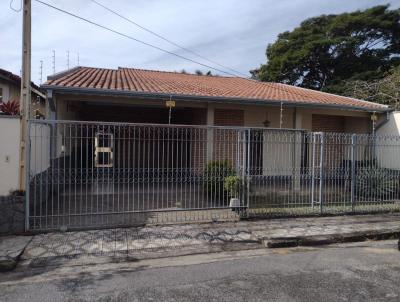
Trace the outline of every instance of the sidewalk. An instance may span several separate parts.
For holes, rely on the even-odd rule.
[[[144,259],[204,253],[232,250],[237,250],[300,245],[327,244],[337,242],[388,238],[400,235],[400,214],[378,214],[371,215],[300,218],[248,221],[200,224],[159,226],[82,231],[59,233],[40,234],[33,237],[20,256],[21,264],[32,266],[55,265],[67,263],[73,265],[115,261],[135,261]]]

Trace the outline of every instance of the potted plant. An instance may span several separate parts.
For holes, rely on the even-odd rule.
[[[224,188],[228,194],[230,198],[230,207],[232,211],[239,212],[244,208],[244,202],[245,198],[247,195],[247,183],[245,179],[241,177],[236,175],[231,175],[233,176],[229,176],[225,177],[224,182]]]
[[[225,196],[226,192],[224,186],[224,181],[226,177],[235,175],[235,170],[231,164],[227,159],[222,161],[212,161],[208,163],[205,169],[204,174],[204,189],[207,194],[211,196],[215,197],[220,200]]]

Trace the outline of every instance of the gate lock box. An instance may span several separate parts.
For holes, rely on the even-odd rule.
[[[112,133],[102,132],[97,132],[95,136],[95,167],[104,168],[108,168],[113,167],[113,155],[114,137]]]

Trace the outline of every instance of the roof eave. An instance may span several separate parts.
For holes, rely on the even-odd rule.
[[[176,100],[185,101],[196,101],[222,103],[256,105],[267,105],[280,106],[281,102],[285,107],[308,108],[312,107],[315,108],[323,108],[369,112],[373,112],[382,113],[392,111],[388,106],[380,108],[375,108],[369,107],[344,105],[324,104],[317,104],[313,102],[302,102],[296,103],[286,100],[273,100],[257,99],[233,97],[213,96],[192,95],[164,93],[142,92],[131,91],[111,89],[87,88],[75,87],[64,87],[44,84],[40,88],[48,90],[52,90],[57,93],[66,94],[80,94],[89,95],[129,97],[152,98],[165,98],[166,100],[172,97]]]

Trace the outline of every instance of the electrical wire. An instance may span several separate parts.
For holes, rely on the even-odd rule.
[[[40,0],[33,0],[55,10],[59,11],[66,14],[96,26],[108,31],[132,40],[142,44],[177,57],[191,62],[211,69],[231,76],[244,79],[251,81],[258,82],[258,81],[251,79],[243,77],[239,77],[234,74],[208,65],[180,55],[151,44],[140,40],[128,35],[102,25],[95,22],[79,16],[67,11],[54,6],[48,3],[44,2]],[[290,92],[286,89],[275,85],[274,88],[282,91],[286,93],[290,93],[303,97],[305,96],[302,93],[296,92]],[[264,84],[272,88],[272,84],[268,82],[264,82]]]
[[[123,33],[116,30],[100,24],[83,17],[77,15],[68,11],[62,9],[40,0],[33,0],[43,5],[63,13],[73,17],[82,21],[84,21],[98,27],[121,36],[137,42],[150,47],[166,53],[202,66],[231,76],[237,77],[237,75],[214,67],[197,61],[178,54],[164,49],[155,45],[148,43]]]
[[[89,0],[92,2],[108,11],[117,16],[132,24],[153,35],[165,41],[174,46],[179,48],[200,58],[211,63],[223,68],[229,70],[242,76],[247,77],[247,75],[239,71],[233,69],[229,67],[223,65],[213,60],[211,60],[204,56],[179,44],[175,42],[172,41],[164,36],[161,35],[130,19],[122,15],[114,10],[95,0]]]
[[[22,2],[23,0],[20,1],[20,5],[19,9],[15,9],[12,4],[13,4],[14,0],[10,0],[9,6],[11,10],[15,11],[16,12],[20,12],[22,9]]]

